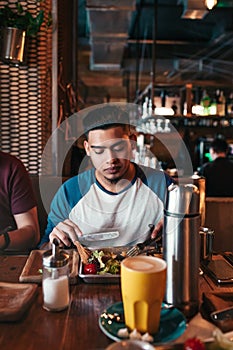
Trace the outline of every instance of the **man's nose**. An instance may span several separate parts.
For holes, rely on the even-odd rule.
[[[107,162],[111,162],[111,163],[115,161],[117,159],[116,152],[115,154],[114,150],[108,149],[107,152]]]

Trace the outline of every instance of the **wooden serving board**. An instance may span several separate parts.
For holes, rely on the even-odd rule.
[[[19,279],[20,282],[26,282],[41,283],[42,281],[42,256],[44,252],[45,254],[45,250],[32,250],[28,258],[20,276]],[[75,284],[77,283],[78,275],[78,268],[79,256],[77,251],[73,250],[67,250],[67,252],[70,256],[69,263],[69,271],[70,269],[69,278],[70,284]]]
[[[36,295],[37,289],[37,285],[33,284],[26,284],[28,285],[17,283],[12,283],[0,282],[0,320],[1,322],[5,321],[9,322],[10,321],[18,321],[23,315],[29,307],[33,300]]]

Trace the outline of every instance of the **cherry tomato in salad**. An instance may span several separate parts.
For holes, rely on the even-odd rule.
[[[85,264],[83,268],[85,274],[97,274],[97,265],[94,263],[87,263],[89,264]]]
[[[194,337],[194,338],[187,339],[184,344],[184,350],[205,350],[206,348],[203,342],[200,341],[200,339]]]

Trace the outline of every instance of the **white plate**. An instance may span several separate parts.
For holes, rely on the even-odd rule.
[[[84,282],[88,283],[92,283],[97,284],[95,283],[112,284],[119,284],[120,282],[120,274],[116,274],[114,275],[109,273],[101,274],[85,274],[83,271],[83,264],[81,260],[80,259],[79,273],[79,277],[82,278]],[[126,253],[129,248],[130,250],[130,247],[109,247],[105,248],[104,246],[103,248],[97,247],[98,251],[102,250],[107,253],[108,252],[110,252],[116,254]],[[95,249],[90,248],[93,250]]]

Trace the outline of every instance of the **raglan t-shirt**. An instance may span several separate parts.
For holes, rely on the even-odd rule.
[[[53,200],[51,206],[51,210],[48,217],[48,224],[45,235],[42,239],[42,243],[47,242],[50,234],[54,226],[68,218],[78,225],[83,234],[111,231],[119,231],[119,237],[109,240],[101,242],[101,246],[120,246],[131,245],[145,240],[148,236],[148,225],[152,224],[156,225],[163,216],[163,207],[166,196],[167,187],[173,182],[164,172],[147,167],[135,165],[136,169],[136,174],[133,180],[119,193],[113,193],[105,190],[97,180],[95,176],[95,169],[91,169],[76,176],[65,182],[58,191]]]
[[[36,201],[33,192],[30,179],[26,169],[21,161],[15,157],[9,154],[0,151],[0,231],[11,225],[12,229],[14,229],[17,227],[14,218],[14,214],[20,214],[26,212],[32,208],[36,206]]]

